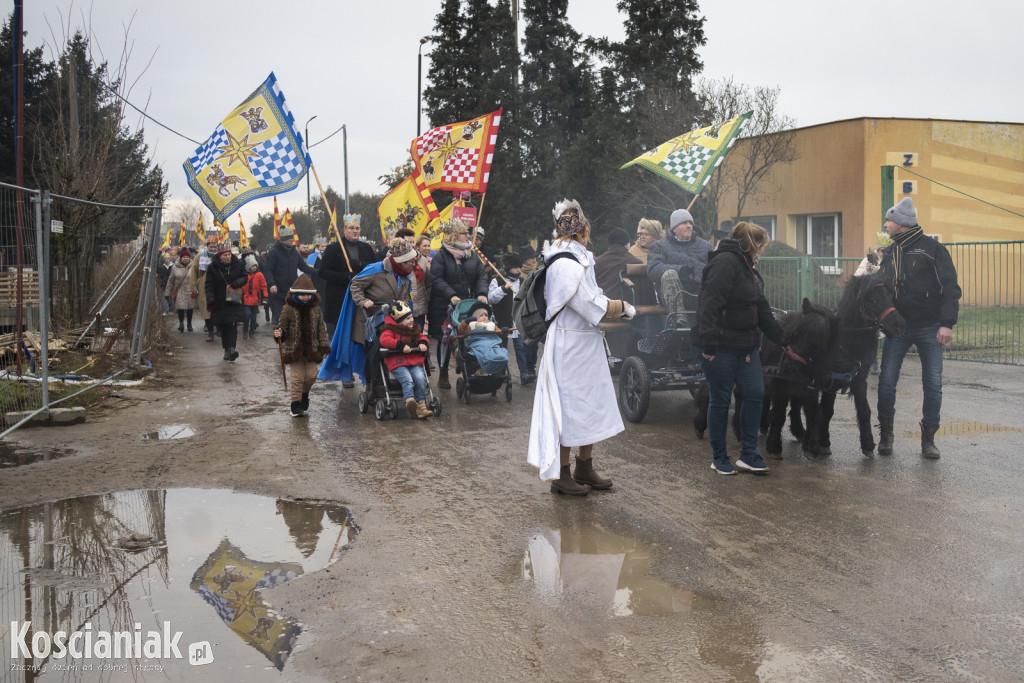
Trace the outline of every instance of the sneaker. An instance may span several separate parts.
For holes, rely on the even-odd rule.
[[[290,407],[290,415],[294,418],[303,417],[304,415],[303,409],[300,401],[292,401]]]
[[[521,377],[521,385],[526,386],[532,383],[536,379],[536,375],[532,374],[523,374]]]
[[[748,456],[742,456],[737,460],[736,465],[737,468],[752,473],[763,473],[768,471],[768,468],[758,453]]]
[[[713,462],[711,465],[711,469],[722,475],[734,475],[737,473],[735,468],[729,460],[725,460],[720,466]]]

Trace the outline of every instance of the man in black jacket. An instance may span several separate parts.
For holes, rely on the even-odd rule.
[[[324,317],[329,336],[333,337],[347,289],[351,280],[367,265],[379,261],[372,247],[367,243],[360,240],[361,230],[361,216],[357,214],[345,214],[342,235],[343,245],[332,239],[320,258],[319,275],[325,282],[324,299]],[[345,253],[341,252],[344,245]]]
[[[934,442],[934,436],[939,427],[942,396],[942,347],[950,341],[958,316],[958,303],[962,293],[958,284],[956,271],[948,251],[936,240],[924,234],[918,223],[916,210],[910,197],[906,197],[886,212],[885,228],[894,243],[884,250],[881,270],[894,289],[894,308],[907,320],[907,330],[902,338],[885,339],[879,377],[877,411],[879,416],[881,437],[878,451],[880,455],[891,455],[893,451],[896,388],[903,360],[911,345],[916,345],[921,362],[924,395],[921,424],[923,458],[938,459],[941,455]]]
[[[280,227],[278,241],[269,251],[267,259],[267,266],[264,272],[270,296],[273,326],[278,324],[285,299],[300,270],[304,273],[311,275],[315,272],[312,267],[308,266],[297,250],[295,243],[295,232],[293,228]]]

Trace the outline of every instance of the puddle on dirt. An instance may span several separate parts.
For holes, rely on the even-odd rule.
[[[278,680],[304,626],[293,617],[275,612],[262,598],[262,591],[331,564],[359,531],[346,507],[330,503],[285,500],[221,490],[174,489],[127,491],[33,505],[0,513],[0,601],[6,622],[32,623],[26,639],[29,653],[16,659],[26,682],[45,670],[73,680],[94,680],[101,666],[130,672],[138,679],[195,680],[188,660],[190,643],[204,644],[213,661],[202,673],[217,680]],[[182,658],[161,658],[148,650],[111,659],[32,657],[33,634],[85,632],[91,640],[102,631],[134,634],[141,628],[143,644],[152,633],[181,633],[178,645]],[[5,652],[18,645],[19,629],[4,629],[0,642]]]
[[[936,432],[936,436],[960,436],[978,434],[1006,432],[1024,433],[1024,428],[1006,426],[995,424],[970,421],[956,421],[940,425],[940,429]],[[919,437],[921,433],[920,429],[908,431],[910,435]]]
[[[521,566],[522,578],[533,582],[543,599],[558,601],[568,599],[590,606],[611,616],[660,616],[690,610],[695,597],[694,593],[673,586],[649,576],[651,557],[651,548],[635,540],[607,531],[595,525],[582,529],[541,530],[530,538]]]
[[[194,436],[196,432],[188,425],[169,425],[158,428],[156,431],[149,432],[142,435],[142,440],[159,440],[182,439]]]
[[[75,451],[71,449],[61,448],[39,449],[32,449],[0,442],[0,468],[15,467],[50,460],[57,459],[74,455]]]

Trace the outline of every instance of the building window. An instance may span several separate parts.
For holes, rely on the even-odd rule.
[[[798,230],[797,239],[797,249],[817,259],[837,259],[831,262],[817,261],[822,271],[831,274],[840,274],[841,270],[838,260],[842,255],[842,225],[841,214],[836,213],[806,215],[804,218],[805,230]],[[798,228],[801,221],[797,221]]]
[[[777,239],[776,228],[776,216],[753,216],[751,217],[742,217],[736,222],[744,221],[756,224],[762,227],[768,232],[770,237],[773,241]]]

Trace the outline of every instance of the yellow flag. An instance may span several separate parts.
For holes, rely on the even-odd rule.
[[[442,223],[449,223],[452,219],[452,212],[455,207],[461,207],[465,205],[465,200],[459,199],[452,202],[441,211],[438,217],[434,219],[422,230],[431,237],[431,249],[436,251],[441,248],[442,238],[440,227]]]
[[[207,240],[205,231],[203,214],[200,212],[195,232],[200,243],[200,246],[205,245]]]
[[[162,250],[170,247],[171,240],[173,231],[173,225],[168,230],[162,243],[159,248]]]
[[[219,238],[220,242],[224,243],[229,241],[229,235],[230,231],[227,225],[223,223],[219,224],[219,226],[215,220],[215,225],[218,225],[219,231]]]
[[[385,243],[401,228],[410,228],[418,235],[435,218],[439,215],[435,204],[418,170],[414,170],[413,173],[387,194],[378,205],[378,214],[381,230]]]
[[[182,218],[182,221],[180,230],[178,244],[183,247],[186,243],[185,238],[186,227],[185,222],[185,218]]]
[[[416,167],[421,171],[425,184],[428,188],[456,191],[472,191],[482,193],[486,191],[502,112],[500,107],[497,111],[466,121],[443,125],[425,132],[411,143],[410,153]]]
[[[279,240],[279,232],[281,225],[281,216],[278,207],[276,195],[274,197],[273,231],[273,237],[274,241]]]
[[[244,225],[240,212],[238,216],[239,220],[239,243],[241,248],[245,248],[249,247],[249,240],[245,230]]]

